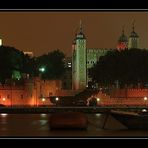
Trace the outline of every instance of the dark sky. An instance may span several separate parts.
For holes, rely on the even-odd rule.
[[[135,30],[140,37],[140,46],[143,48],[148,48],[148,12],[0,12],[0,36],[3,40],[4,45],[12,46],[18,49],[25,51],[33,51],[35,56],[41,55],[57,48],[61,50],[69,56],[71,55],[71,46],[74,36],[76,28],[79,27],[79,22],[81,18],[84,28],[84,32],[87,38],[87,48],[115,48],[117,44],[118,37],[120,36],[123,24],[125,27],[125,32],[128,37],[130,33],[132,26],[132,21],[135,19],[136,24],[134,25],[136,26]]]

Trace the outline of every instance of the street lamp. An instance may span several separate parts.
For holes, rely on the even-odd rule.
[[[57,101],[58,103],[59,99],[57,96],[55,99],[56,103],[56,107],[57,105]]]
[[[39,70],[41,72],[45,72],[45,67],[40,67]]]
[[[100,98],[97,98],[97,102],[100,102]]]
[[[39,73],[40,71],[39,76],[41,77],[43,73],[44,73],[46,69],[45,70],[45,66],[43,66],[39,68]]]
[[[42,98],[42,102],[45,102],[47,100],[44,98]]]
[[[54,99],[57,101],[60,99],[57,97]]]
[[[148,99],[147,97],[144,97],[145,105],[147,105],[147,103],[146,103]]]
[[[100,98],[95,99],[97,100],[97,106],[99,104],[100,100]]]
[[[44,98],[42,98],[43,105],[42,103],[43,107],[45,104],[46,99]]]

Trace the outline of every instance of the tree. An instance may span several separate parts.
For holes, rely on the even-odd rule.
[[[3,85],[4,84],[6,79],[10,79],[12,76],[14,70],[19,71],[20,71],[20,68],[22,63],[22,59],[21,55],[22,55],[21,51],[18,50],[13,47],[5,46],[0,46],[0,81]]]
[[[142,85],[148,84],[148,75],[147,77],[148,69],[148,50],[142,49],[131,49],[129,50],[125,50],[121,51],[115,50],[109,51],[106,55],[101,57],[100,59],[94,67],[90,69],[89,75],[93,78],[93,81],[95,81],[103,85],[107,85],[114,84],[118,79],[119,84],[124,87],[126,85],[136,85],[139,83],[144,84]]]
[[[64,73],[65,69],[64,68],[64,60],[65,56],[64,53],[58,50],[54,50],[56,51],[50,52],[48,53],[38,57],[37,58],[36,63],[37,61],[37,69],[41,68],[45,68],[45,71],[41,71],[40,74],[41,74],[43,79],[60,79]]]
[[[21,73],[25,73],[28,74],[33,77],[33,76],[37,76],[38,75],[38,71],[36,67],[37,67],[36,57],[30,57],[30,56],[26,54],[27,55],[23,54],[22,55],[22,62]]]

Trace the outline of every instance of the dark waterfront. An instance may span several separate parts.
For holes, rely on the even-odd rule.
[[[6,114],[2,113],[4,114],[0,114],[0,136],[3,137],[69,137],[67,136],[74,137],[102,137],[116,137],[120,136],[125,137],[138,137],[142,136],[147,137],[148,135],[148,130],[129,130],[115,119],[111,116],[109,116],[107,121],[105,125],[105,129],[102,129],[103,123],[104,123],[105,115],[99,114],[87,114],[89,123],[88,125],[88,129],[86,130],[62,130],[50,131],[49,124],[49,118],[50,114]]]

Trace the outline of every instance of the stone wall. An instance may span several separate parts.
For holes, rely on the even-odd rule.
[[[111,98],[123,98],[121,97],[126,98],[132,98],[137,97],[141,98],[142,97],[146,97],[147,96],[148,98],[148,89],[114,89],[110,91],[110,94]]]
[[[30,106],[47,105],[52,105],[52,103],[50,101],[50,96],[55,95],[57,90],[61,90],[61,81],[59,80],[49,80],[47,81],[41,80],[38,78],[33,78],[35,79],[27,80],[26,80],[23,86],[0,86],[0,104],[2,104],[8,106]]]

